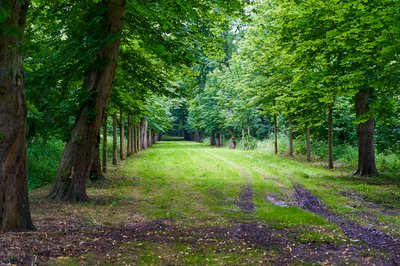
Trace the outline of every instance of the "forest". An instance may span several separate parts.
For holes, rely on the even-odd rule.
[[[165,0],[0,0],[0,265],[103,265],[111,262],[120,265],[318,265],[322,264],[395,265],[400,263],[400,26],[400,1],[394,0],[217,0],[197,1]]]

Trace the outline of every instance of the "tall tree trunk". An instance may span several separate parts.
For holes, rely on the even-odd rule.
[[[242,149],[245,150],[245,132],[243,128],[242,133]]]
[[[334,168],[333,149],[333,106],[331,106],[329,107],[328,120],[328,167],[329,169],[333,169]]]
[[[311,147],[310,134],[310,130],[308,126],[306,126],[306,158],[307,162],[311,162]]]
[[[251,141],[250,143],[251,140],[250,127],[247,128],[248,136],[248,150],[251,150]]]
[[[225,133],[223,133],[222,136],[222,147],[225,147]],[[236,146],[236,141],[235,143],[235,148]]]
[[[125,127],[124,114],[122,108],[120,111],[120,159],[123,160],[125,159]]]
[[[131,120],[131,116],[129,113],[128,117],[128,121],[127,136],[127,148],[126,152],[127,156],[130,156],[132,152],[132,129]]]
[[[104,176],[101,168],[100,157],[99,148],[100,150],[100,134],[98,134],[97,138],[97,142],[95,146],[92,162],[90,170],[89,175],[91,181],[95,181],[104,180],[105,178]]]
[[[235,149],[236,147],[236,143],[235,139],[234,132],[232,129],[231,131],[230,145],[229,148],[231,149]]]
[[[141,138],[142,142],[141,144],[141,148],[145,150],[146,149],[148,148],[148,144],[147,131],[147,123],[148,123],[146,119],[144,118],[142,118],[141,123]]]
[[[64,201],[83,201],[87,199],[86,188],[86,182],[88,178],[91,164],[93,157],[97,134],[99,133],[101,124],[102,110],[107,106],[111,92],[116,70],[120,40],[114,37],[121,34],[122,28],[122,19],[125,6],[125,0],[103,0],[102,3],[109,7],[100,15],[104,16],[106,22],[103,29],[101,29],[102,33],[108,36],[114,36],[107,46],[99,50],[96,55],[97,64],[95,69],[88,69],[86,72],[86,79],[83,86],[91,96],[89,101],[85,102],[80,111],[71,132],[71,138],[65,149],[51,194],[51,198]]]
[[[293,119],[289,118],[289,156],[292,160],[293,156],[293,129],[292,120]]]
[[[221,146],[221,139],[219,134],[216,139],[216,146],[219,147]]]
[[[0,2],[0,10],[7,12],[9,10],[8,16],[0,26],[1,27],[6,26],[10,28],[18,30],[17,34],[13,33],[8,34],[3,32],[0,28],[0,232],[13,231],[21,231],[34,230],[30,212],[28,197],[26,155],[26,117],[27,111],[24,92],[23,70],[22,57],[20,53],[20,48],[23,42],[23,34],[24,30],[26,13],[29,3],[28,1],[14,0],[5,0]]]
[[[113,159],[112,163],[113,165],[117,165],[117,114],[118,113],[114,112],[113,117]]]
[[[137,128],[137,146],[138,152],[142,150],[141,144],[142,146],[141,133],[141,125],[142,124],[138,123]]]
[[[215,136],[216,135],[212,134],[210,136],[210,144],[211,146],[215,146],[216,145],[216,141]]]
[[[103,173],[107,173],[107,140],[108,136],[107,120],[107,115],[106,111],[104,111],[103,120],[103,140],[102,153],[102,157]]]
[[[274,122],[274,154],[278,154],[278,146],[277,131],[277,117],[275,113],[273,118]]]
[[[148,146],[151,147],[153,143],[152,140],[152,132],[150,128],[148,131]]]
[[[138,141],[137,126],[135,125],[133,125],[133,152],[136,153],[138,152]]]
[[[374,124],[375,122],[373,116],[369,116],[367,121],[357,125],[358,147],[358,168],[354,175],[360,176],[375,175],[379,174],[375,162],[374,137]],[[355,97],[356,113],[357,117],[365,116],[369,111],[369,102],[372,95],[372,89],[368,89],[366,90],[362,90],[357,93]]]

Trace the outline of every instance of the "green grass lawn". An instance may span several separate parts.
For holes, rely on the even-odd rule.
[[[155,145],[150,149],[130,157],[120,165],[111,169],[106,182],[88,186],[89,201],[78,205],[51,203],[44,204],[43,196],[45,189],[37,190],[32,193],[33,216],[38,220],[50,215],[57,216],[64,215],[82,218],[87,226],[100,226],[116,228],[125,228],[135,224],[158,220],[165,221],[172,229],[156,232],[157,237],[163,234],[168,241],[143,238],[122,242],[106,254],[85,253],[80,257],[54,258],[47,263],[56,265],[101,264],[110,259],[116,264],[159,265],[244,265],[273,264],[293,256],[291,244],[294,250],[307,249],[307,245],[317,248],[331,246],[338,248],[343,246],[350,247],[356,242],[360,251],[367,246],[346,236],[339,227],[320,216],[297,207],[293,184],[300,184],[316,196],[336,214],[362,225],[372,226],[394,238],[400,237],[400,184],[398,180],[380,177],[356,178],[340,170],[333,171],[258,151],[244,151],[210,147],[199,143],[179,141],[164,141]],[[206,232],[221,231],[231,235],[233,228],[256,223],[260,230],[265,227],[272,232],[274,237],[285,239],[287,246],[282,243],[266,247],[258,245],[255,240],[238,240],[234,237],[221,237],[210,238]],[[252,203],[256,209],[252,212],[246,212],[239,207],[244,187],[249,187],[253,192]],[[322,263],[318,257],[307,257],[298,264]],[[268,200],[272,196],[289,206],[279,206]],[[369,257],[368,253],[357,252],[358,256]],[[364,258],[352,261],[358,263]],[[288,260],[288,265],[296,262]]]

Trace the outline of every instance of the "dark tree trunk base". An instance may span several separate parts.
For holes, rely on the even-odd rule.
[[[364,176],[379,175],[375,162],[374,134],[374,126],[375,122],[372,116],[365,122],[357,124],[358,148],[358,166],[357,171],[353,174],[359,176]],[[366,90],[362,90],[357,93],[355,98],[356,110],[357,117],[359,117],[368,114],[369,110],[369,103],[372,93],[372,89],[368,89]]]

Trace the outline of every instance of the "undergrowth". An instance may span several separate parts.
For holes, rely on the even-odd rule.
[[[61,140],[55,139],[44,139],[39,138],[28,141],[27,146],[28,175],[28,186],[30,190],[33,189],[44,186],[52,182],[56,174],[60,161],[62,153],[64,149],[64,144]]]
[[[350,168],[356,168],[358,155],[357,146],[346,144],[334,144],[333,151],[334,161]],[[400,154],[389,150],[384,152],[380,152],[376,151],[376,163],[379,171],[386,173],[398,173],[400,170]],[[314,140],[311,140],[311,152],[313,161],[321,161],[326,162],[328,159],[328,146],[326,142]],[[306,149],[305,144],[305,138],[298,138],[293,141],[294,156],[302,161],[305,160]],[[287,136],[283,134],[278,134],[278,152],[284,155],[288,155],[289,151],[289,141]],[[257,149],[270,153],[273,152],[273,136],[257,143]]]

